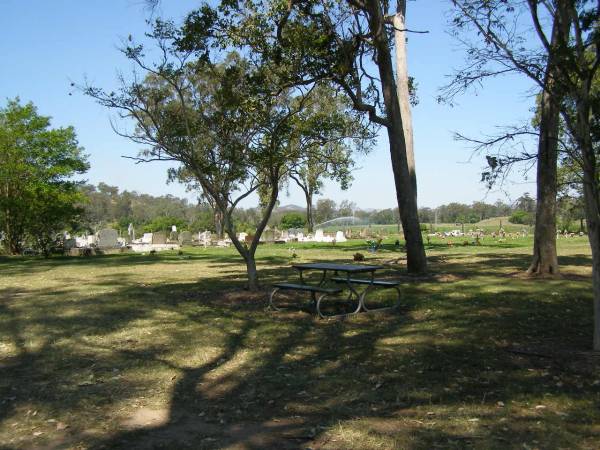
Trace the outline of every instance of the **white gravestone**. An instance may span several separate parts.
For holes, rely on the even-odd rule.
[[[134,239],[135,241],[135,231],[132,223],[130,223],[128,227],[128,238],[129,242],[132,242]]]
[[[346,242],[346,238],[343,232],[341,231],[337,231],[336,235],[335,240],[337,243],[342,242]]]
[[[210,231],[205,231],[201,233],[199,233],[199,241],[205,246],[206,246],[210,245],[212,240]]]
[[[322,229],[317,229],[314,236],[314,241],[319,242],[323,242],[324,240],[324,233]]]

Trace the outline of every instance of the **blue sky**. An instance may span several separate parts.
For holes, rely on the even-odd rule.
[[[41,114],[52,116],[54,126],[73,125],[92,165],[85,179],[94,184],[102,181],[124,189],[157,195],[171,194],[192,199],[195,197],[178,184],[166,184],[166,165],[159,163],[138,165],[119,156],[137,154],[139,146],[115,135],[110,126],[111,113],[71,88],[70,81],[81,82],[87,78],[92,84],[110,89],[115,86],[118,71],[128,74],[132,68],[117,49],[121,41],[129,35],[143,37],[149,15],[143,0],[78,1],[72,0],[0,0],[0,52],[5,62],[0,73],[0,99],[18,97],[25,101],[33,101]],[[470,148],[452,138],[454,130],[474,137],[493,132],[496,126],[519,123],[530,118],[533,100],[529,94],[530,84],[522,78],[504,78],[488,83],[477,93],[460,97],[459,104],[453,107],[438,104],[435,98],[452,70],[461,66],[464,55],[446,31],[449,0],[417,0],[408,4],[407,21],[410,29],[429,30],[428,34],[410,35],[408,44],[409,72],[417,79],[420,104],[413,110],[419,205],[433,207],[453,201],[467,203],[474,201],[514,200],[524,192],[535,193],[535,173],[531,172],[526,180],[516,172],[501,190],[489,193],[479,181],[484,159],[480,156],[473,156]],[[322,196],[336,200],[350,199],[363,208],[382,208],[396,206],[395,193],[386,136],[382,134],[377,147],[371,154],[358,160],[354,183],[348,191],[343,191],[328,183]],[[188,11],[200,3],[196,0],[164,1],[160,12],[163,17],[181,20]],[[282,195],[281,204],[303,204],[303,195],[292,185],[288,196]]]

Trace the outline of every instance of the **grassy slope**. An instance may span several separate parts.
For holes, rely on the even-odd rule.
[[[104,256],[90,259],[59,258],[48,261],[32,258],[0,259],[0,449],[63,448],[412,448],[598,448],[600,444],[600,383],[597,360],[588,353],[591,341],[590,251],[584,239],[559,240],[563,280],[528,280],[518,275],[527,265],[531,238],[497,243],[488,238],[481,247],[448,246],[446,241],[433,241],[428,249],[433,277],[403,284],[403,311],[398,314],[364,314],[346,321],[322,321],[305,312],[270,313],[264,310],[265,295],[242,292],[244,271],[233,249],[188,249],[182,254]],[[369,262],[386,262],[400,257],[390,240],[381,252],[369,254],[360,240],[337,246],[311,244],[295,245],[296,261],[349,260],[356,251],[364,252]],[[259,271],[265,283],[292,277],[289,246],[261,246]],[[395,278],[399,274],[389,268],[387,275]]]

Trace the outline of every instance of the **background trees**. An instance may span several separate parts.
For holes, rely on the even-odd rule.
[[[297,117],[298,125],[304,127],[306,136],[310,134],[311,130],[318,129],[322,130],[324,126],[334,127],[336,135],[326,141],[312,141],[300,140],[296,144],[304,155],[300,163],[291,170],[289,176],[301,189],[305,195],[306,205],[306,221],[308,232],[313,232],[315,221],[313,206],[313,200],[315,195],[320,193],[324,179],[336,180],[344,191],[348,188],[352,180],[351,172],[354,165],[353,156],[357,153],[367,154],[374,143],[374,132],[362,119],[343,96],[339,95],[328,85],[319,85],[314,92],[314,99]],[[311,143],[312,147],[306,145]]]
[[[137,233],[157,231],[170,229],[170,225],[177,225],[179,229],[195,232],[208,230],[216,233],[212,207],[205,203],[192,204],[187,200],[168,195],[159,197],[127,191],[119,192],[117,188],[99,182],[102,189],[87,184],[79,187],[86,199],[82,206],[84,210],[79,227],[91,233],[105,227],[115,227],[125,234],[129,223],[133,223]],[[517,213],[517,217],[527,217],[514,223],[535,224],[535,200],[526,194],[509,204],[498,201],[492,204],[479,201],[471,204],[453,203],[438,206],[434,208],[425,207],[419,209],[420,221],[424,223],[438,223],[450,224],[463,223],[475,223],[481,220],[498,217],[509,217]],[[364,210],[349,200],[342,200],[339,204],[329,198],[319,198],[314,209],[318,224],[339,217],[355,216],[363,224],[376,224],[389,225],[398,223],[398,208],[370,209]],[[581,198],[569,189],[564,191],[558,204],[558,214],[562,230],[566,229],[572,232],[580,232],[583,215]],[[303,207],[294,205],[281,205],[275,207],[268,222],[269,226],[281,229],[307,227],[306,220],[302,214]],[[237,207],[232,215],[236,230],[253,234],[262,216],[261,207]],[[103,205],[111,205],[98,215]],[[290,219],[285,216],[293,217],[294,226],[290,226]],[[129,208],[119,208],[123,204],[128,204]]]
[[[3,245],[10,254],[20,254],[27,239],[47,256],[58,232],[69,229],[82,209],[75,205],[83,199],[77,188],[77,183],[71,178],[77,174],[82,174],[89,168],[72,128],[50,128],[50,117],[40,116],[32,103],[21,105],[18,99],[9,100],[6,106],[0,110],[0,229],[3,235]]]
[[[306,220],[300,213],[287,213],[281,217],[280,225],[282,229],[298,229],[298,228],[302,229],[306,224]]]
[[[337,207],[336,203],[332,200],[324,198],[317,201],[315,208],[315,219],[317,223],[322,223],[335,218],[338,217],[337,212]]]

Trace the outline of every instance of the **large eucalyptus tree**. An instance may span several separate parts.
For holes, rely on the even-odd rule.
[[[555,229],[554,218],[556,207],[556,155],[558,135],[558,113],[561,118],[567,138],[572,145],[563,146],[569,159],[577,164],[583,187],[588,235],[592,252],[594,304],[594,348],[600,351],[600,178],[598,116],[600,112],[600,93],[596,87],[600,65],[600,2],[588,0],[526,0],[511,2],[504,0],[451,0],[457,11],[453,23],[462,32],[465,28],[473,30],[480,41],[468,46],[468,69],[457,75],[449,90],[451,94],[459,92],[487,78],[508,73],[515,73],[528,77],[538,88],[541,94],[538,158],[538,206],[534,255],[530,271],[549,271],[555,265],[556,255],[554,237],[549,235]],[[509,133],[504,138],[513,139],[517,133]]]
[[[155,52],[159,60],[147,61],[143,46],[131,43],[122,51],[138,68],[129,81],[121,76],[121,88],[116,92],[108,92],[95,86],[83,86],[84,92],[106,107],[117,110],[121,118],[133,121],[134,129],[117,132],[145,147],[134,159],[138,162],[169,161],[178,164],[170,173],[171,177],[195,181],[222,216],[224,230],[246,263],[249,289],[257,289],[258,283],[255,256],[259,241],[277,201],[281,187],[294,168],[309,158],[320,158],[319,152],[309,152],[329,143],[347,139],[347,129],[330,116],[322,116],[310,126],[311,114],[299,121],[299,116],[316,100],[312,92],[316,86],[292,88],[279,85],[267,66],[234,53],[216,56],[217,62],[179,46],[181,35],[171,23],[157,21],[150,36],[156,44]],[[261,217],[250,243],[239,241],[232,216],[239,203],[253,194],[260,199]],[[305,142],[305,147],[298,146],[297,142]]]
[[[182,48],[205,54],[215,45],[225,48],[232,46],[242,48],[268,65],[284,85],[297,87],[308,86],[323,80],[330,82],[348,97],[354,109],[366,115],[372,123],[384,127],[388,135],[391,163],[402,224],[406,240],[408,272],[421,273],[428,269],[417,211],[417,193],[410,111],[409,78],[407,74],[405,36],[406,0],[400,0],[396,3],[377,0],[290,0],[253,0],[242,2],[223,1],[215,8],[206,4],[188,16],[180,42]]]

